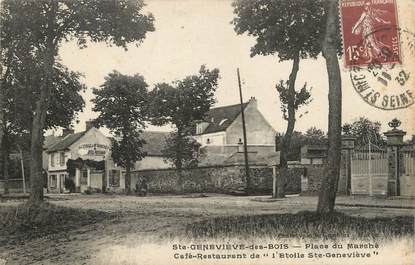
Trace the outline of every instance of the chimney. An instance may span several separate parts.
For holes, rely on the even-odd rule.
[[[254,104],[256,108],[257,104],[257,101],[255,97],[250,97],[249,102],[250,104]]]
[[[74,130],[70,128],[64,128],[62,133],[62,137],[66,137],[66,136],[74,133]]]
[[[86,131],[90,130],[91,128],[96,127],[94,124],[95,120],[90,120],[86,121]]]

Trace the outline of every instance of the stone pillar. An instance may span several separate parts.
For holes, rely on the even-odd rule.
[[[392,128],[392,129],[384,133],[387,138],[387,146],[388,168],[389,168],[388,173],[388,183],[387,196],[400,196],[400,179],[399,181],[400,173],[400,164],[401,162],[399,152],[400,154],[400,148],[403,144],[403,136],[406,135],[406,132],[397,128],[402,123],[396,118],[387,124]]]
[[[57,185],[57,189],[58,193],[59,193],[63,192],[61,190],[61,177],[59,173],[57,173],[56,176]]]
[[[341,194],[346,195],[350,195],[351,193],[351,163],[352,153],[355,147],[355,145],[356,137],[352,136],[346,132],[346,134],[342,136],[342,146],[341,155],[340,176],[338,186],[338,193]]]
[[[80,192],[80,185],[81,187],[80,180],[81,170],[77,168],[75,170],[75,192]]]
[[[90,189],[91,187],[91,179],[90,172],[91,174],[90,169],[91,168],[88,168],[87,171],[87,188]]]
[[[276,198],[276,191],[277,193],[276,189],[277,173],[277,165],[273,165],[272,167],[273,171],[272,177],[273,175],[273,179],[272,188],[273,186],[272,194],[272,198]]]

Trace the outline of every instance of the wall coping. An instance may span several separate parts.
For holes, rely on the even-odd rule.
[[[230,165],[217,165],[201,166],[197,167],[185,168],[182,169],[183,171],[188,170],[202,169],[217,168],[239,167],[241,167],[245,165],[243,164],[232,164]],[[177,169],[175,168],[164,168],[160,169],[150,169],[136,170],[132,170],[131,173],[145,172],[160,171],[177,171]],[[272,168],[272,166],[269,166],[265,164],[258,164],[254,165],[249,165],[251,169],[252,168]]]

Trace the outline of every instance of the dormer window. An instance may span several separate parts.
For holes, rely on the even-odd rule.
[[[205,130],[209,125],[209,123],[207,122],[199,122],[201,123],[197,123],[196,126],[196,134],[203,134]]]
[[[224,122],[225,122],[229,119],[224,118],[226,119],[222,119],[219,124],[219,126],[222,126]]]

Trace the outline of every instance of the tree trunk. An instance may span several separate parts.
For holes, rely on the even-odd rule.
[[[3,171],[4,189],[4,194],[8,194],[9,192],[8,184],[9,178],[9,152],[8,143],[7,139],[4,139],[2,143],[3,145],[3,167]],[[6,138],[5,134],[3,137]]]
[[[125,190],[127,194],[130,194],[131,192],[131,162],[129,161],[127,161],[126,166],[125,183]]]
[[[30,192],[29,203],[34,204],[40,204],[43,200],[43,187],[42,164],[43,141],[44,139],[43,135],[45,127],[46,114],[49,106],[50,97],[52,84],[53,84],[53,67],[55,62],[56,48],[54,35],[55,25],[57,6],[57,2],[52,0],[51,3],[51,8],[48,15],[48,29],[47,27],[48,34],[46,40],[46,46],[44,51],[44,61],[45,59],[44,74],[45,78],[41,85],[40,96],[35,105],[35,112],[33,118],[31,136],[31,143],[30,182]]]
[[[183,139],[182,130],[180,129],[177,130],[176,149],[176,153],[175,164],[176,169],[180,171],[183,167],[182,149],[181,149],[182,147],[177,146],[179,144],[180,146],[183,141]]]
[[[297,75],[299,68],[299,52],[293,57],[293,65],[292,70],[289,77],[288,97],[288,107],[287,105],[288,113],[288,119],[287,128],[284,136],[282,140],[280,152],[280,167],[278,177],[276,183],[277,184],[275,197],[282,198],[285,196],[284,185],[285,187],[285,177],[287,168],[288,156],[288,152],[291,144],[291,140],[295,125],[295,89],[295,84]]]
[[[3,148],[3,137],[5,133],[5,119],[4,110],[5,92],[5,87],[3,86],[1,87],[0,88],[0,148]]]
[[[338,28],[337,10],[338,0],[328,0],[328,11],[325,38],[323,42],[323,56],[325,57],[329,83],[329,93],[328,97],[329,101],[328,134],[329,143],[328,152],[328,159],[327,168],[322,179],[317,208],[317,212],[322,213],[330,213],[334,211],[335,200],[340,172],[341,146],[341,115],[342,105],[341,78],[337,55],[337,49],[335,41]]]
[[[5,111],[6,93],[7,81],[10,75],[10,66],[12,59],[12,55],[10,49],[7,55],[7,60],[5,64],[6,70],[3,77],[2,77],[0,89],[0,147],[3,147],[3,136],[5,135],[6,131],[6,120]]]

